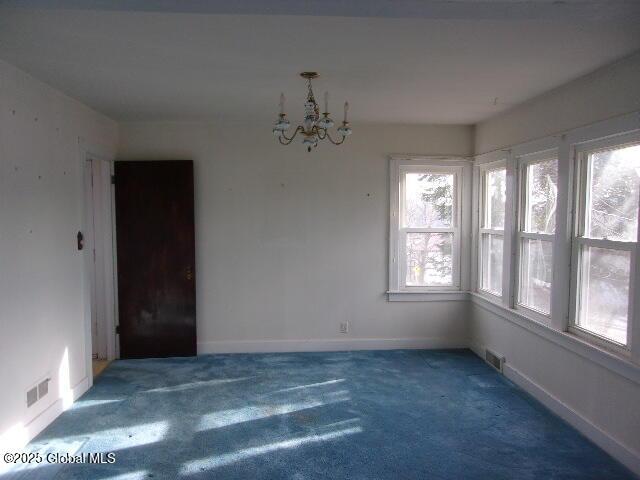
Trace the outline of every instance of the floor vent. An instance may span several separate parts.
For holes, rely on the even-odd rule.
[[[485,358],[486,362],[497,370],[502,373],[503,371],[504,357],[486,348],[485,353]]]

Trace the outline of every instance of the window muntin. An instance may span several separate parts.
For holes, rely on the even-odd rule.
[[[506,196],[506,168],[503,161],[481,169],[481,196],[480,203],[482,211],[480,217],[480,259],[479,263],[480,275],[479,290],[498,296],[502,295],[503,250]]]
[[[550,316],[553,261],[552,251],[555,228],[557,193],[557,159],[554,155],[537,154],[520,159],[520,198],[518,239],[519,267],[517,305],[532,310],[545,316]]]
[[[460,186],[462,167],[438,165],[399,165],[399,222],[398,229],[399,289],[404,290],[441,290],[459,286],[459,216]]]
[[[577,195],[578,215],[576,229],[573,239],[573,274],[575,283],[574,310],[572,317],[572,327],[605,341],[622,346],[628,346],[630,325],[629,318],[632,298],[630,294],[633,253],[636,249],[638,238],[638,216],[640,189],[640,144],[611,143],[596,149],[584,150],[578,156],[578,179]]]

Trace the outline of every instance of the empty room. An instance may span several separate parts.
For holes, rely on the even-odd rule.
[[[357,480],[640,480],[640,2],[627,0],[165,0],[0,0],[0,480],[350,479]]]

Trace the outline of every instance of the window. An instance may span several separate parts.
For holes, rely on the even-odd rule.
[[[572,321],[575,330],[621,346],[628,345],[630,321],[632,274],[638,239],[638,221],[640,190],[640,138],[636,135],[616,142],[593,144],[588,148],[577,152],[577,218],[573,240],[573,281],[575,282]]]
[[[414,169],[403,169],[401,180],[402,225],[401,235],[404,239],[404,285],[410,287],[453,286],[453,248],[455,229],[454,223],[455,173],[434,168],[425,168],[418,171]]]
[[[513,322],[623,375],[629,373],[629,362],[638,363],[640,356],[640,129],[635,113],[475,156],[474,240],[475,290],[470,296],[472,302]],[[467,251],[463,234],[461,251],[463,260]],[[634,371],[628,378],[636,379],[638,372]]]
[[[518,249],[519,267],[517,305],[529,309],[546,316],[550,314],[553,262],[552,250],[555,227],[557,192],[557,162],[556,153],[530,155],[520,158],[520,199],[518,229]]]
[[[479,290],[498,296],[502,295],[503,248],[504,240],[505,205],[506,199],[506,172],[505,161],[485,167],[481,170],[480,199],[481,214],[480,219],[480,248],[479,263],[480,275]]]
[[[393,164],[392,187],[391,259],[390,290],[410,291],[451,290],[460,286],[459,232],[462,165],[458,166],[461,162],[449,161],[434,163],[428,159],[416,160],[401,160],[396,159]]]

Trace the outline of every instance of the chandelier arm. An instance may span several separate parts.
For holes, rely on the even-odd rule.
[[[285,139],[289,141],[289,142],[293,140],[297,134],[301,131],[303,131],[303,127],[299,125],[295,128],[293,135],[289,138],[290,137],[286,137],[286,135],[283,130],[283,135],[282,135]]]
[[[318,127],[314,127],[316,128],[316,133],[318,137],[320,140],[324,140],[327,137],[328,133],[326,129]]]
[[[329,132],[330,131],[326,131],[326,135],[325,136],[332,144],[337,145],[341,145],[346,140],[346,136],[342,136],[341,140],[339,140],[337,141],[332,138]]]
[[[302,127],[298,126],[291,137],[286,137],[285,133],[283,132],[282,131],[282,135],[278,137],[279,142],[283,145],[289,145],[294,139],[297,135],[302,129]],[[283,140],[284,137],[284,142]]]

